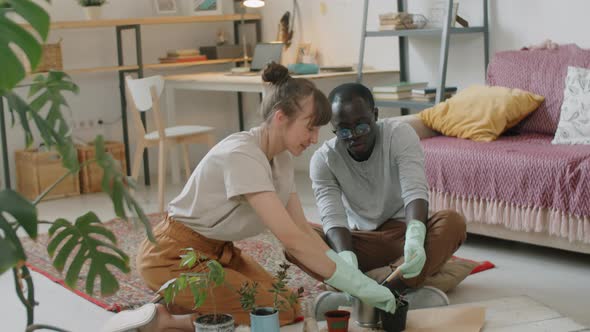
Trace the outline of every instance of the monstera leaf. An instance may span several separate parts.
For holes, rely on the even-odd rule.
[[[134,188],[135,184],[130,178],[123,174],[119,166],[110,154],[106,153],[102,136],[98,136],[95,140],[95,157],[98,164],[103,170],[103,176],[101,184],[102,191],[108,194],[113,204],[116,215],[120,218],[128,220],[126,209],[133,211],[137,216],[140,222],[144,225],[148,237],[152,242],[156,242],[149,221],[139,203],[134,199],[129,190]]]
[[[77,171],[79,167],[76,149],[71,139],[69,126],[65,120],[61,111],[61,106],[68,106],[62,93],[68,91],[75,93],[79,91],[78,86],[72,82],[69,76],[61,72],[51,72],[45,77],[41,75],[35,78],[30,90],[29,95],[36,98],[29,104],[14,92],[6,92],[5,96],[7,100],[14,124],[14,113],[18,115],[22,127],[25,133],[25,142],[27,147],[30,147],[33,141],[33,134],[32,129],[29,123],[29,119],[32,119],[42,138],[44,143],[48,147],[55,147],[62,157],[62,163],[64,167],[73,172]],[[49,108],[45,117],[42,114],[45,108]]]
[[[23,65],[18,57],[10,46],[12,44],[21,49],[27,57],[32,68],[36,68],[40,60],[42,52],[41,45],[32,32],[14,22],[9,16],[16,15],[21,16],[44,41],[47,37],[50,24],[50,20],[49,16],[42,7],[29,0],[1,0],[0,4],[5,6],[0,7],[0,64],[2,64],[2,69],[0,72],[0,95],[11,89],[25,77],[26,73]]]
[[[5,190],[0,192],[0,221],[0,274],[2,274],[7,270],[26,260],[26,255],[18,238],[15,231],[16,225],[21,225],[31,238],[35,239],[37,235],[37,225],[38,225],[36,208],[28,200],[11,190]],[[5,218],[5,214],[10,215],[16,221],[10,221]]]
[[[67,260],[72,259],[66,270],[65,282],[70,287],[75,288],[82,268],[88,261],[89,265],[86,280],[85,292],[92,295],[97,277],[100,277],[100,294],[105,295],[113,294],[120,288],[116,278],[107,266],[110,265],[126,273],[129,272],[129,258],[125,253],[115,246],[116,238],[113,233],[104,227],[98,218],[92,211],[77,219],[74,225],[64,219],[57,219],[50,229],[49,234],[51,239],[47,249],[49,254],[53,259],[53,266],[60,271],[64,271]]]

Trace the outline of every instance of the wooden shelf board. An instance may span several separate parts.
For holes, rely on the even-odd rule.
[[[172,63],[168,63],[148,64],[144,65],[144,68],[149,69],[162,69],[180,67],[190,66],[205,65],[224,64],[229,63],[233,63],[242,62],[244,58],[236,58],[234,59],[220,59],[201,61],[188,62]]]
[[[87,68],[69,69],[65,69],[59,70],[69,74],[80,74],[87,73],[110,72],[116,72],[124,70],[134,70],[138,69],[138,65],[132,65],[128,66],[120,66],[98,67]],[[28,75],[43,74],[48,72],[35,72],[33,73],[28,73]]]
[[[92,28],[111,27],[126,25],[150,25],[171,24],[192,23],[215,22],[228,22],[239,21],[242,19],[242,15],[238,14],[234,14],[230,15],[193,16],[174,16],[152,17],[139,18],[119,19],[90,20],[72,21],[60,21],[52,22],[50,26],[51,30],[60,29]],[[261,15],[257,14],[244,14],[244,20],[261,20]],[[20,24],[22,27],[31,28],[30,24]]]

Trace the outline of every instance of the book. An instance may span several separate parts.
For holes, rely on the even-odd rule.
[[[434,102],[436,97],[436,95],[435,94],[423,95],[416,95],[412,94],[410,98],[413,100],[417,101]],[[451,93],[446,93],[443,98],[443,100],[444,100],[453,96],[455,94]]]
[[[372,88],[373,93],[393,93],[405,91],[410,91],[415,88],[423,88],[427,86],[427,82],[399,82],[399,83],[391,85],[392,86],[376,86]]]
[[[379,100],[397,100],[410,98],[412,95],[410,91],[401,91],[403,92],[391,93],[374,93],[373,95],[374,99]]]
[[[434,95],[437,91],[437,87],[425,87],[423,88],[413,88],[412,90],[412,94],[419,95],[425,95],[434,93]],[[457,87],[445,87],[445,92],[447,93],[451,92],[455,92],[457,91]]]
[[[177,57],[173,57],[159,58],[160,63],[180,63],[187,62],[204,61],[208,58],[204,55],[196,55],[198,56],[186,57],[179,58]]]
[[[200,52],[196,49],[180,49],[176,50],[170,50],[167,52],[167,56],[169,57],[184,56],[195,56],[200,54]]]

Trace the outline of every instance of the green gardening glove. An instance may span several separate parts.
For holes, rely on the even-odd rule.
[[[405,237],[404,256],[405,262],[400,267],[403,277],[407,279],[415,277],[421,273],[426,261],[426,256],[424,248],[424,244],[426,233],[426,227],[424,223],[418,220],[413,219],[408,223]]]
[[[343,260],[356,269],[357,267],[358,269],[358,261],[356,256],[354,252],[346,250],[344,251],[342,251],[338,252],[338,254]]]
[[[363,274],[358,268],[354,268],[345,261],[337,254],[332,250],[328,250],[326,254],[336,265],[336,269],[332,276],[324,281],[329,285],[353,296],[364,302],[390,313],[394,313],[396,309],[396,299],[389,289],[380,285],[374,280]]]
[[[358,269],[358,261],[354,251],[345,250],[343,251],[338,252],[338,255],[348,264],[356,269]],[[351,295],[347,293],[345,293],[347,297],[347,299],[350,303],[353,300]]]

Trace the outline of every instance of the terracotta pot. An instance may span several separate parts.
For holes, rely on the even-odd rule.
[[[341,310],[332,310],[334,311],[329,311],[325,313],[325,317],[327,322],[328,332],[348,332],[348,327],[350,315],[350,312]]]

